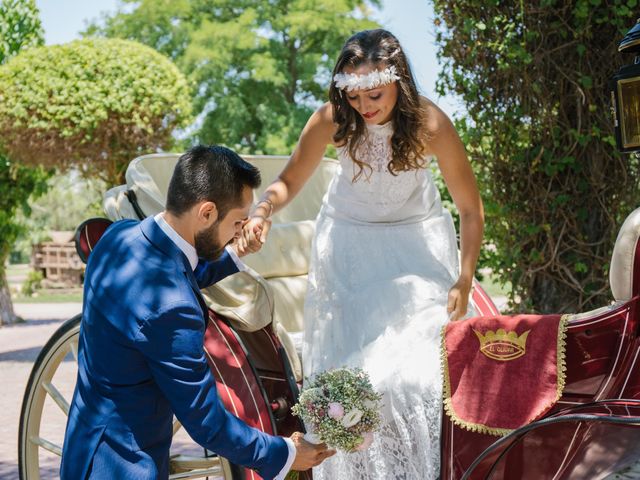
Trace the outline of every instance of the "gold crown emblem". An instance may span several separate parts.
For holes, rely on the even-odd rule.
[[[478,338],[480,343],[480,351],[486,356],[492,359],[500,361],[508,361],[513,360],[522,356],[526,353],[526,341],[530,330],[526,331],[519,336],[515,331],[511,331],[507,332],[503,329],[499,329],[495,332],[490,330],[486,331],[484,334],[474,329],[474,332]]]

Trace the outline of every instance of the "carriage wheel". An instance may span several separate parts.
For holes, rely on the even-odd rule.
[[[81,315],[77,315],[64,323],[47,342],[38,356],[30,375],[25,391],[21,411],[18,443],[20,480],[40,480],[42,473],[56,479],[58,476],[66,419],[77,373],[77,354]],[[188,454],[175,453],[173,446],[170,462],[170,480],[191,479],[209,477],[218,480],[236,480],[245,479],[242,470],[224,459],[216,456],[197,456],[190,453],[197,448],[194,443],[190,449],[187,441]],[[176,419],[173,430],[175,436],[180,435],[181,425]]]

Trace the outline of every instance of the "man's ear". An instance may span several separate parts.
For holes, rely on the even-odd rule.
[[[199,205],[197,212],[199,221],[203,222],[207,225],[212,225],[218,218],[219,212],[215,203],[211,201],[204,201]]]

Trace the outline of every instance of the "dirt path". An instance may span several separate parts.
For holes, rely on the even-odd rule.
[[[81,303],[61,303],[57,304],[14,304],[16,314],[27,320],[23,323],[0,328],[0,479],[18,479],[17,450],[18,425],[22,400],[25,387],[34,362],[40,350],[56,329],[67,319],[72,317],[81,311]],[[56,466],[42,478],[57,478]],[[50,426],[64,430],[64,423]]]
[[[14,304],[15,311],[25,322],[0,328],[0,480],[18,480],[18,450],[17,443],[19,427],[20,411],[25,388],[34,363],[40,351],[47,341],[63,322],[81,312],[81,303],[58,303],[54,304]],[[56,406],[48,400],[45,404],[43,426],[41,430],[42,436],[58,445],[62,444],[66,422],[66,418]],[[77,371],[75,362],[66,360],[61,363],[54,378],[54,384],[62,393],[70,403]],[[174,438],[171,452],[198,456],[202,456],[202,449],[194,444],[182,428]],[[40,454],[41,480],[59,479],[59,457],[45,452]]]

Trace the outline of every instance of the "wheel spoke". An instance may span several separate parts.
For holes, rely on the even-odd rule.
[[[70,341],[70,350],[77,364],[78,358],[78,343],[77,338]]]
[[[214,468],[201,470],[197,470],[181,473],[173,474],[169,475],[169,480],[180,480],[201,478],[206,477],[213,476],[218,477],[224,474],[223,470],[219,466]]]
[[[38,445],[43,448],[59,456],[62,456],[62,448],[59,446],[40,437],[36,436],[33,436],[29,439],[31,443]]]
[[[42,386],[51,397],[58,406],[59,406],[66,416],[68,416],[70,407],[69,404],[57,388],[50,382],[43,382]]]
[[[171,457],[170,462],[172,471],[178,472],[182,470],[204,469],[206,468],[219,467],[220,461],[219,457],[215,456],[210,457],[192,456],[179,454]]]
[[[211,476],[218,477],[224,474],[221,468],[215,467],[216,468],[201,470],[197,470],[181,473],[173,474],[169,475],[169,480],[178,480],[193,479],[207,477]]]
[[[200,478],[206,476],[218,476],[225,475],[219,457],[197,457],[179,454],[170,458],[170,471],[172,472],[169,478],[172,480],[183,479]]]
[[[48,342],[47,354],[38,365],[38,376],[33,380],[29,400],[31,406],[24,419],[20,418],[25,427],[19,442],[22,450],[20,462],[25,471],[29,472],[26,478],[39,478],[40,466],[40,456],[45,450],[57,456],[62,456],[62,444],[57,444],[42,437],[43,432],[40,426],[49,421],[43,411],[59,416],[54,409],[49,412],[46,401],[48,395],[68,418],[71,404],[65,397],[66,389],[62,388],[67,383],[60,383],[56,373],[61,364],[71,356],[77,364],[79,351],[78,337],[79,319],[74,316],[73,323],[68,323],[66,328]],[[216,456],[210,458],[194,456],[176,455],[170,461],[170,480],[182,480],[210,478],[230,478],[231,473],[227,461]],[[174,436],[182,427],[182,423],[174,418],[172,429]],[[67,367],[61,375],[67,374]]]
[[[182,425],[180,421],[176,419],[173,424],[173,436],[175,436],[178,431],[182,428]]]

